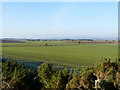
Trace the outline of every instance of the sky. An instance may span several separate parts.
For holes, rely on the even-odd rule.
[[[116,2],[4,2],[2,5],[2,37],[5,38],[31,38],[50,39],[61,39],[65,38],[70,39],[91,38],[102,39],[109,39],[109,38],[113,39],[118,37],[118,3]]]

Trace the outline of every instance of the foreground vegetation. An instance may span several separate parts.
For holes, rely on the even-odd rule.
[[[53,68],[53,64],[51,63],[43,63],[43,64],[39,66],[37,70],[33,70],[28,68],[26,68],[24,64],[20,64],[12,60],[4,61],[6,60],[2,59],[2,89],[4,90],[8,89],[13,90],[36,90],[48,88],[67,88],[84,89],[88,90],[89,89],[93,89],[93,90],[97,88],[99,89],[112,90],[116,90],[120,89],[120,61],[118,58],[117,60],[113,62],[109,59],[105,59],[105,61],[95,66],[86,66],[79,70],[79,68],[74,70],[74,73],[73,70],[68,70],[65,68],[61,70],[58,68]]]

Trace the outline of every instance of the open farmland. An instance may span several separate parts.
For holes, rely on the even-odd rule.
[[[54,62],[62,64],[74,66],[83,65],[89,65],[98,63],[105,58],[106,58],[116,59],[118,56],[118,45],[116,44],[92,43],[83,43],[77,44],[79,43],[74,43],[67,41],[28,41],[25,43],[3,43],[2,47],[3,57],[5,57],[17,59],[27,61],[31,61],[35,62],[39,61],[50,62]],[[46,42],[48,46],[45,46]]]

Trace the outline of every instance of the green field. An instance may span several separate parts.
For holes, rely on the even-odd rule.
[[[104,58],[110,58],[115,60],[118,56],[118,45],[116,44],[83,44],[83,43],[79,45],[78,43],[74,43],[67,41],[28,41],[30,42],[22,43],[3,43],[2,48],[2,53],[3,57],[13,58],[16,59],[28,61],[32,61],[36,62],[37,61],[52,62],[56,62],[61,64],[72,65],[70,66],[87,65],[96,64],[100,62]],[[49,46],[45,46],[46,42]]]

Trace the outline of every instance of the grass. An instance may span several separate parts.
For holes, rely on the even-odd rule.
[[[49,45],[57,45],[61,46],[66,45],[76,45],[78,43],[71,43],[68,41],[26,41],[26,43],[2,43],[3,47],[36,47],[43,46],[47,43]],[[68,42],[69,42],[69,43],[68,44]]]
[[[85,65],[90,65],[95,64],[99,62],[104,58],[108,58],[115,59],[118,57],[118,45],[116,44],[82,44],[78,45],[77,43],[68,43],[68,41],[33,41],[35,42],[30,41],[26,43],[3,43],[3,46],[2,51],[3,57],[7,57],[17,59],[28,61],[32,61],[36,62],[38,61],[51,62],[55,62],[63,64],[72,66]],[[56,46],[44,46],[45,44],[46,42],[49,45],[58,45]]]

